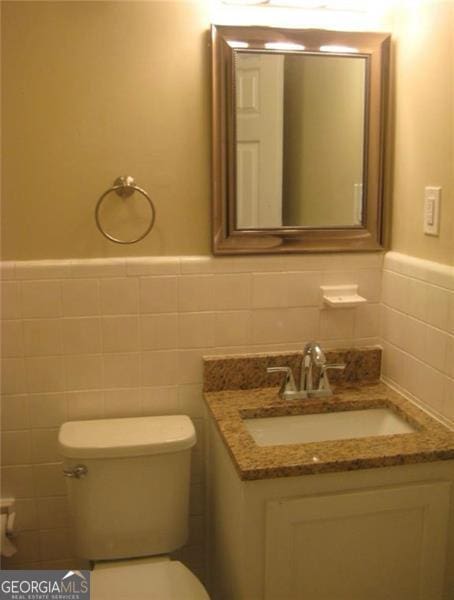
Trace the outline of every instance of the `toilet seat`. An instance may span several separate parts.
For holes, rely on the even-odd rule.
[[[100,563],[96,564],[91,576],[91,600],[209,600],[209,596],[201,583],[193,573],[179,561],[173,561],[166,557],[150,558]]]

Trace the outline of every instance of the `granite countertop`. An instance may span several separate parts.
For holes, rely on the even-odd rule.
[[[242,480],[255,480],[289,476],[345,471],[442,460],[454,459],[454,433],[382,382],[348,383],[344,382],[335,387],[333,397],[325,398],[284,401],[278,395],[278,387],[268,387],[245,389],[222,389],[218,391],[205,391],[205,401]],[[316,413],[370,408],[389,407],[415,427],[416,431],[412,433],[287,445],[265,446],[257,445],[244,425],[243,418]]]

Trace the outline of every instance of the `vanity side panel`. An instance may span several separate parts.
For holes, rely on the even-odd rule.
[[[237,475],[215,425],[211,421],[209,430],[210,444],[210,452],[208,466],[209,491],[208,495],[209,529],[209,554],[210,596],[214,600],[240,600],[249,598],[245,591],[247,579],[246,558],[245,553],[244,538],[249,528],[245,521],[246,517],[243,505],[244,493],[243,484]]]

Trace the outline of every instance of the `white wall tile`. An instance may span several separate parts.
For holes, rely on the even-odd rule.
[[[178,414],[182,413],[190,415],[184,410],[182,410],[179,401],[178,390],[177,386],[166,386],[164,387],[145,387],[141,389],[142,411],[145,416],[149,416],[171,414]]]
[[[2,281],[13,280],[16,278],[16,261],[1,261],[0,266],[0,277]]]
[[[427,322],[432,325],[446,331],[448,328],[449,314],[450,294],[447,290],[433,286],[428,286],[427,291]]]
[[[31,320],[24,320],[23,322],[25,345],[25,354],[28,356],[53,356],[61,354],[62,352],[61,319],[35,319]]]
[[[180,257],[132,257],[126,259],[126,271],[128,276],[161,275],[176,275],[180,273]]]
[[[16,357],[24,355],[23,324],[21,320],[3,320],[1,323],[1,354],[4,358],[9,357]]]
[[[46,529],[63,528],[67,527],[69,520],[69,510],[67,497],[63,496],[55,496],[57,497],[38,498],[36,501],[36,506],[38,522],[41,529]]]
[[[380,333],[381,305],[377,303],[373,304],[366,303],[358,306],[355,311],[354,335],[355,339],[373,337],[379,337]]]
[[[36,464],[43,463],[57,462],[61,459],[61,455],[59,454],[57,441],[58,437],[58,429],[35,429],[31,431],[32,451],[32,462]]]
[[[429,326],[426,327],[425,346],[425,354],[424,359],[427,364],[440,371],[444,371],[445,369],[448,346],[448,335],[442,331]]]
[[[20,431],[3,431],[1,437],[1,448],[2,464],[6,466],[11,465],[31,464],[31,443],[30,432],[27,430],[22,430]]]
[[[215,275],[213,279],[214,308],[217,310],[224,310],[247,309],[251,307],[252,281],[252,276],[248,273],[243,273],[239,274],[235,274]]]
[[[66,495],[66,481],[62,471],[62,462],[56,463],[40,464],[33,465],[32,471],[33,473],[33,484],[36,497],[40,497],[61,496]]]
[[[448,334],[446,342],[446,356],[444,368],[445,373],[450,377],[454,378],[454,336]]]
[[[320,334],[323,339],[330,340],[352,338],[354,334],[355,318],[356,314],[354,308],[344,308],[342,309],[323,309],[320,314]]]
[[[178,278],[178,311],[183,312],[208,311],[213,309],[214,301],[214,290],[213,286],[214,280],[214,276],[210,275],[185,275]]]
[[[40,532],[40,552],[42,560],[62,559],[72,557],[72,548],[70,530],[67,528],[58,528],[60,529],[42,530]]]
[[[399,345],[408,352],[420,360],[425,360],[427,356],[427,348],[428,326],[420,321],[409,317],[404,317],[403,322],[403,328],[402,339]]]
[[[101,337],[101,320],[97,317],[80,317],[72,319],[62,319],[62,327],[63,349],[64,354],[96,354],[100,353],[102,348]]]
[[[21,313],[24,318],[46,318],[59,317],[62,313],[61,290],[61,285],[59,281],[25,281],[21,283]]]
[[[47,394],[29,394],[29,403],[30,419],[31,423],[34,428],[47,428],[58,427],[67,420],[67,403],[65,393],[49,393]]]
[[[26,498],[34,496],[34,487],[32,467],[27,465],[22,465],[20,466],[2,466],[1,479],[2,496],[12,496],[18,498]]]
[[[450,292],[449,297],[449,301],[448,322],[448,332],[450,332],[453,336],[454,334],[454,292]]]
[[[444,380],[444,392],[443,409],[442,411],[444,415],[454,423],[454,379],[446,377]]]
[[[287,306],[288,302],[287,285],[287,275],[284,273],[254,273],[252,276],[252,308],[275,308],[279,307],[283,308]]]
[[[116,352],[131,352],[139,350],[139,316],[112,316],[102,318],[102,340],[103,352],[107,353]]]
[[[36,261],[20,261],[16,262],[16,279],[21,280],[38,280],[61,279],[66,278],[70,276],[70,269],[71,261],[67,260],[40,260]]]
[[[76,259],[71,261],[71,265],[70,276],[73,278],[86,278],[90,277],[95,278],[105,278],[122,277],[126,275],[126,262],[125,258],[109,258],[105,259]]]
[[[121,354],[106,354],[103,356],[104,378],[104,388],[117,388],[140,387],[140,353],[123,353]]]
[[[17,319],[21,317],[19,285],[16,281],[2,281],[1,286],[1,319]]]
[[[388,253],[386,258],[383,287],[383,296],[384,302],[394,306],[394,310],[383,308],[382,333],[384,340],[391,343],[384,346],[383,368],[385,374],[401,385],[429,407],[448,418],[452,418],[452,409],[449,397],[454,369],[454,357],[453,338],[450,334],[452,289],[454,285],[454,270],[446,266],[395,253]],[[405,352],[399,357],[395,356],[398,352],[397,345]],[[405,369],[400,368],[403,361]]]
[[[27,395],[4,395],[0,397],[1,409],[1,430],[11,430],[28,429],[30,426],[30,421],[29,398]]]
[[[87,420],[100,418],[104,418],[104,396],[103,392],[99,390],[95,391],[81,390],[82,391],[68,392],[66,394],[68,420]]]
[[[125,277],[126,278],[100,279],[100,298],[101,314],[106,315],[133,314],[138,312],[139,306],[139,282],[137,278]]]
[[[288,272],[285,277],[286,280],[285,285],[287,296],[287,306],[292,307],[318,306],[320,298],[320,287],[322,284],[322,273],[316,272],[307,273],[299,272]]]
[[[177,298],[177,277],[145,277],[140,279],[140,313],[165,313],[169,312],[173,313],[177,312],[178,305]]]
[[[153,315],[143,315],[140,319],[140,330],[141,346],[142,350],[174,349],[178,347],[178,315],[164,313]]]
[[[99,282],[94,279],[69,279],[62,282],[62,307],[63,315],[69,317],[98,315],[100,311],[100,303]]]
[[[137,417],[142,415],[142,400],[140,390],[140,388],[129,388],[125,389],[104,390],[104,414],[105,418]]]
[[[68,390],[98,389],[103,387],[103,355],[86,355],[70,356],[65,356],[66,388]]]
[[[26,369],[28,390],[31,392],[54,392],[63,391],[65,388],[64,365],[62,357],[32,357],[26,359]]]
[[[401,348],[405,346],[405,329],[407,317],[404,314],[382,305],[381,326],[381,336],[387,341]]]
[[[179,316],[179,331],[178,335],[180,348],[197,348],[214,346],[214,313],[181,313]]]
[[[203,397],[202,384],[189,384],[187,385],[182,385],[178,386],[178,399],[181,410],[181,412],[195,418],[206,418],[206,409]]]
[[[27,388],[25,372],[25,360],[22,358],[6,358],[1,361],[1,390],[3,394],[18,394],[26,392]]]
[[[384,304],[395,309],[403,309],[407,300],[408,292],[408,279],[400,275],[387,271],[383,271],[382,290],[382,299]]]
[[[30,498],[26,499],[16,499],[15,506],[16,517],[14,523],[14,532],[25,531],[31,531],[39,529],[39,524],[37,516],[36,503],[35,499]]]
[[[202,356],[209,355],[213,353],[211,348],[203,348],[205,349],[187,350],[179,350],[177,358],[177,367],[175,379],[175,383],[182,384],[201,383],[203,378],[203,365]]]
[[[402,300],[404,303],[404,310],[410,315],[420,320],[427,322],[427,309],[428,301],[427,294],[429,286],[424,282],[417,280],[408,278],[407,283],[407,291],[406,295]]]
[[[165,386],[171,384],[176,384],[177,372],[177,351],[151,351],[142,353],[142,363],[141,386],[145,387],[150,386]]]
[[[214,331],[214,345],[219,347],[245,345],[250,344],[251,340],[251,315],[250,311],[227,311],[215,314]]]

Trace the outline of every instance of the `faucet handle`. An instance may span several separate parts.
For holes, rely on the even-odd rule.
[[[286,374],[286,375],[282,382],[279,392],[280,395],[282,395],[286,392],[296,392],[296,386],[292,370],[289,366],[281,366],[279,367],[268,367],[267,370],[268,373],[282,372]]]

